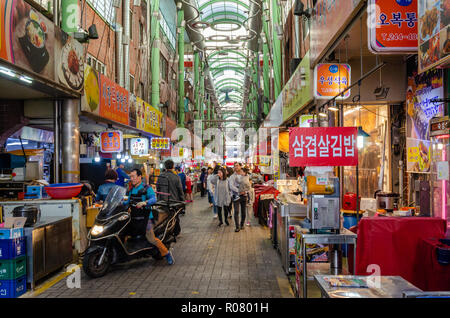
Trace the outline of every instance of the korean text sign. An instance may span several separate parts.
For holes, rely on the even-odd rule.
[[[315,67],[314,72],[314,97],[320,99],[330,99],[337,95],[344,90],[350,85],[351,77],[351,70],[350,65],[346,64],[339,64],[325,63],[323,64],[319,64]],[[339,99],[344,99],[349,98],[351,94],[350,89],[345,92],[343,98],[342,96],[336,97]]]
[[[147,138],[132,138],[130,143],[131,147],[131,154],[134,155],[146,155],[148,154],[149,146],[149,142]]]
[[[369,10],[369,14],[368,18],[370,27],[369,36],[369,49],[375,53],[401,52],[406,53],[413,53],[417,52],[418,38],[417,0],[399,0],[393,1],[371,0]]]
[[[358,152],[356,143],[357,139],[357,127],[319,127],[307,128],[291,127],[289,130],[289,160],[290,166],[356,166],[358,163]]]
[[[102,132],[100,137],[101,145],[101,152],[107,153],[116,152],[122,152],[123,145],[123,141],[122,132],[120,131],[105,131],[107,132]]]
[[[109,79],[104,75],[100,74],[100,87],[101,91],[100,96],[100,116],[129,126],[129,94],[127,90],[123,88],[113,81]]]
[[[170,148],[170,138],[152,138],[151,141],[151,149],[165,150],[169,150]]]

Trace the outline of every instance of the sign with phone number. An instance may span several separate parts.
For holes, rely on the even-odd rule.
[[[368,8],[369,42],[369,49],[374,53],[383,53],[396,52],[417,53],[418,29],[417,9],[418,7],[417,0],[398,0],[394,1],[376,0],[371,0]]]
[[[345,90],[350,84],[351,78],[351,69],[350,65],[346,64],[339,64],[326,63],[322,64],[319,64],[315,67],[314,72],[314,97],[320,99],[330,99],[337,95],[341,92]],[[350,97],[351,92],[349,88],[344,94],[344,96],[336,97],[339,99],[345,99]]]

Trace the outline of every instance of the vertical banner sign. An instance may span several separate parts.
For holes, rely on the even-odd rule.
[[[101,145],[101,152],[107,153],[118,152],[122,152],[123,146],[123,139],[122,132],[120,131],[105,131],[107,132],[102,132],[100,137]]]
[[[419,28],[418,32],[419,42],[419,73],[423,72],[439,65],[445,64],[450,62],[450,1],[446,0],[420,0],[418,4],[418,8]]]
[[[129,120],[128,91],[109,79],[105,75],[100,74],[100,85],[101,89],[100,108],[100,116],[129,126]]]
[[[368,37],[369,48],[374,54],[381,53],[390,53],[394,52],[401,53],[417,53],[418,30],[417,23],[417,0],[397,0],[393,1],[379,0],[371,0],[368,12],[368,24],[369,28]]]
[[[148,152],[149,148],[149,142],[147,138],[132,138],[130,142],[131,146],[130,145],[131,151],[131,155],[146,155],[150,152]]]
[[[325,63],[323,64],[319,64],[315,67],[314,72],[314,97],[318,99],[330,99],[337,95],[344,90],[350,85],[351,79],[351,69],[350,65],[346,64],[339,64]],[[345,92],[344,96],[336,97],[339,99],[345,99],[351,96],[351,91],[350,89]]]
[[[298,166],[356,166],[358,163],[358,152],[356,143],[357,137],[357,127],[325,127],[303,128],[293,127],[289,129],[289,163],[291,167]]]
[[[70,33],[77,32],[78,27],[79,23],[79,13],[78,0],[61,0],[61,21],[62,23],[61,27],[66,33]]]

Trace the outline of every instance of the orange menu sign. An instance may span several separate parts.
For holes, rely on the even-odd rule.
[[[399,52],[412,53],[417,53],[418,36],[417,0],[394,0],[396,1],[371,0],[368,10],[369,14],[368,18],[370,27],[369,32],[369,49],[376,54],[377,53]]]
[[[122,150],[123,141],[122,136],[122,132],[118,131],[107,131],[101,133],[101,152],[107,153],[114,152],[121,152]]]
[[[100,116],[129,126],[129,92],[123,88],[113,81],[109,79],[103,75],[100,75],[100,82],[101,92],[100,97]]]
[[[330,99],[334,97],[344,90],[350,85],[351,78],[351,70],[350,65],[346,64],[341,64],[325,63],[323,64],[319,64],[315,67],[314,74],[314,97],[320,99]],[[344,96],[339,96],[338,99],[344,99],[348,98],[351,94],[350,89],[345,92]]]

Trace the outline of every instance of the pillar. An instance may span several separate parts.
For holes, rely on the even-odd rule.
[[[281,92],[281,43],[278,37],[277,32],[275,26],[280,25],[279,7],[276,0],[272,0],[272,24],[273,46],[273,59],[274,81],[274,96],[276,100]]]
[[[159,14],[159,0],[153,0],[152,3],[151,30],[151,39],[154,39],[152,48],[151,57],[152,79],[152,85],[151,104],[159,110],[160,98],[159,84],[160,80],[160,49],[159,51],[160,40],[159,36],[160,30],[160,26],[158,18]]]
[[[200,113],[199,104],[199,99],[200,101],[199,94],[199,90],[200,92],[199,85],[199,69],[200,65],[199,52],[195,50],[194,55],[194,92],[195,102],[194,100],[195,106],[195,119],[199,120],[199,111]]]
[[[178,33],[178,44],[179,68],[178,77],[179,81],[178,86],[178,94],[179,98],[178,103],[179,103],[178,112],[179,112],[178,117],[178,127],[184,127],[185,116],[184,101],[185,92],[184,89],[184,34],[185,30],[184,23],[184,12],[182,9],[178,9],[177,17]]]
[[[80,167],[79,160],[80,156],[79,149],[80,139],[79,124],[79,99],[66,99],[62,101],[61,114],[61,144],[62,148],[61,151],[62,169],[61,174],[63,183],[78,183],[80,180]]]

